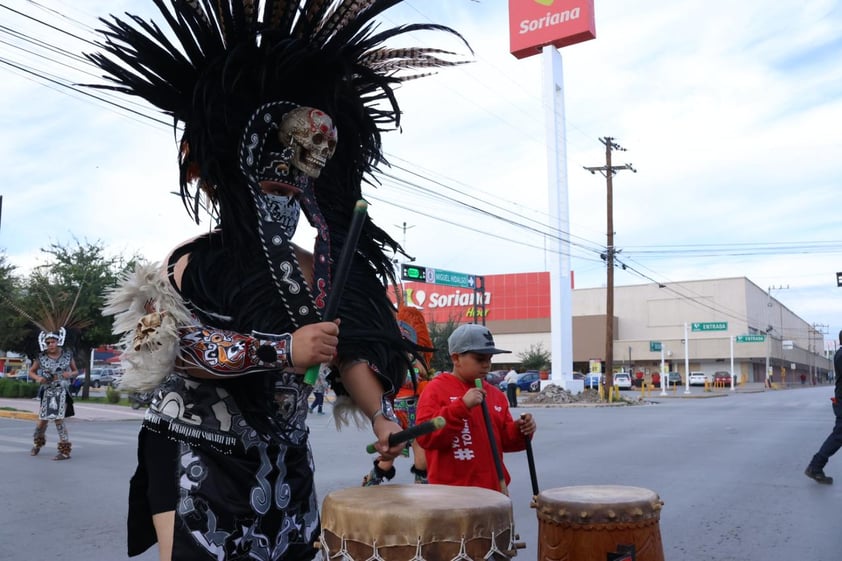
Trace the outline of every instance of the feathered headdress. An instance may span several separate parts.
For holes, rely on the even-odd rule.
[[[81,285],[73,298],[72,302],[68,302],[68,296],[66,292],[51,294],[49,289],[45,289],[37,292],[38,318],[28,312],[1,292],[0,299],[6,304],[41,330],[38,337],[39,350],[43,351],[47,349],[47,340],[53,338],[57,339],[58,346],[64,346],[66,341],[67,329],[82,329],[92,324],[93,320],[76,317],[77,305],[82,289]]]
[[[107,78],[116,85],[97,85],[143,98],[173,118],[175,126],[183,126],[180,151],[181,196],[190,215],[197,221],[202,191],[209,196],[211,211],[220,222],[229,242],[239,247],[243,236],[254,237],[250,195],[240,187],[244,179],[237,163],[238,143],[247,121],[257,108],[269,102],[284,101],[320,109],[333,118],[341,136],[338,148],[316,184],[317,201],[331,232],[346,232],[354,204],[361,196],[361,184],[383,161],[380,132],[399,127],[400,112],[393,88],[403,81],[427,75],[430,68],[460,64],[449,51],[425,47],[391,48],[385,43],[406,33],[425,30],[444,31],[465,40],[454,30],[435,24],[413,24],[381,29],[374,19],[402,0],[153,0],[167,22],[165,30],[136,16],[106,22],[104,54],[92,54],[87,57],[107,72]],[[372,263],[383,278],[393,279],[392,265],[383,248],[400,251],[398,243],[367,219],[358,250]]]
[[[95,86],[141,97],[173,118],[175,128],[183,128],[179,145],[180,193],[188,212],[197,222],[202,193],[208,196],[210,213],[220,222],[223,243],[244,263],[269,252],[256,217],[253,182],[241,166],[241,145],[250,149],[253,129],[265,133],[259,123],[277,120],[274,111],[295,106],[313,108],[331,117],[339,136],[334,153],[313,182],[311,195],[300,197],[305,215],[319,233],[315,252],[316,286],[329,293],[331,272],[318,269],[335,262],[347,236],[355,204],[361,197],[362,181],[374,182],[372,175],[384,162],[380,132],[399,127],[400,113],[394,90],[401,82],[430,74],[430,69],[464,63],[452,52],[434,48],[389,46],[396,39],[415,31],[443,31],[467,44],[457,32],[437,24],[410,24],[383,28],[376,18],[402,0],[153,0],[167,25],[161,27],[136,16],[106,20],[101,52],[87,57],[103,69],[112,84]],[[391,256],[401,250],[399,244],[366,216],[340,305],[343,335],[338,346],[338,356],[354,355],[378,366],[378,372],[397,388],[403,379],[409,353],[418,349],[401,338],[394,320],[394,310],[383,289],[384,282],[396,283]],[[286,307],[291,310],[311,310],[306,304]]]
[[[426,321],[422,313],[416,308],[400,303],[397,315],[398,324],[404,337],[413,342],[425,350],[419,354],[425,363],[425,367],[429,368],[433,355],[434,348],[432,339],[431,339]]]

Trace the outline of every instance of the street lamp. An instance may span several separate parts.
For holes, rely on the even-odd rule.
[[[770,311],[772,306],[771,295],[771,290],[779,290],[788,289],[789,285],[786,286],[768,287],[767,292],[767,305],[765,321],[766,325],[765,333],[766,339],[766,345],[765,380],[767,387],[771,387],[771,380],[772,376],[770,368],[770,360],[771,332],[773,331],[773,327],[770,323]],[[783,338],[783,328],[781,324],[781,341]]]

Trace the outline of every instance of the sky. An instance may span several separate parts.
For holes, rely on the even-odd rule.
[[[627,149],[613,152],[613,165],[631,164],[636,171],[622,170],[613,177],[614,244],[619,252],[615,286],[744,276],[823,333],[831,344],[842,327],[842,289],[836,286],[836,272],[842,272],[842,221],[838,219],[842,145],[842,4],[829,0],[673,0],[598,0],[595,7],[596,39],[562,48],[570,232],[559,233],[548,226],[546,111],[542,96],[542,55],[519,60],[509,53],[507,2],[499,0],[408,0],[385,14],[384,23],[437,22],[459,30],[473,50],[442,34],[413,36],[415,44],[448,48],[467,56],[473,62],[404,84],[398,92],[403,115],[401,130],[384,134],[384,149],[390,164],[377,189],[365,189],[371,218],[403,245],[418,265],[478,275],[548,270],[552,237],[568,240],[576,288],[605,287],[606,179],[583,168],[605,165],[604,136]],[[101,83],[97,69],[60,53],[92,52],[97,16],[128,11],[148,17],[154,9],[150,1],[94,0],[0,0],[0,193],[3,197],[0,247],[10,263],[24,271],[46,260],[40,249],[55,243],[102,242],[111,254],[140,255],[157,262],[183,240],[212,227],[208,220],[193,225],[177,197],[176,145],[172,129],[153,109],[126,98],[112,98],[140,113],[128,113],[87,95],[93,91],[56,84]],[[301,228],[296,240],[311,246],[312,230]]]

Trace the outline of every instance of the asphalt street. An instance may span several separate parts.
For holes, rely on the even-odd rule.
[[[842,503],[842,455],[832,459],[826,471],[839,481],[833,486],[820,486],[803,475],[804,466],[833,426],[830,385],[759,393],[728,393],[724,398],[706,399],[650,396],[651,405],[620,407],[521,407],[535,414],[539,426],[534,445],[540,490],[576,485],[627,485],[645,487],[658,493],[664,502],[660,525],[666,561],[839,561],[842,539],[837,523]],[[127,483],[135,464],[135,438],[139,425],[138,413],[122,407],[126,420],[106,420],[117,413],[88,413],[95,420],[69,419],[74,458],[65,462],[51,462],[56,430],[50,426],[47,446],[38,457],[29,457],[33,421],[0,417],[0,464],[2,471],[0,523],[0,558],[9,561],[29,561],[34,558],[77,561],[110,561],[125,559],[125,518]],[[321,498],[333,490],[359,485],[372,463],[364,448],[371,439],[370,431],[347,428],[338,433],[329,414],[310,418],[311,437],[317,464],[316,483]],[[506,462],[514,478],[509,488],[517,530],[524,545],[516,560],[536,561],[539,535],[525,453],[507,454]],[[398,460],[396,483],[411,484],[410,460]],[[158,559],[154,549],[134,559],[144,561]]]

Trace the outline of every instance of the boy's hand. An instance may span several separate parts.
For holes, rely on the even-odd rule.
[[[532,434],[537,430],[537,426],[532,415],[528,413],[523,413],[514,423],[519,426],[520,431],[523,435],[528,436]]]
[[[482,389],[478,388],[471,388],[464,394],[462,399],[466,406],[470,409],[482,403],[485,397],[486,392]]]

